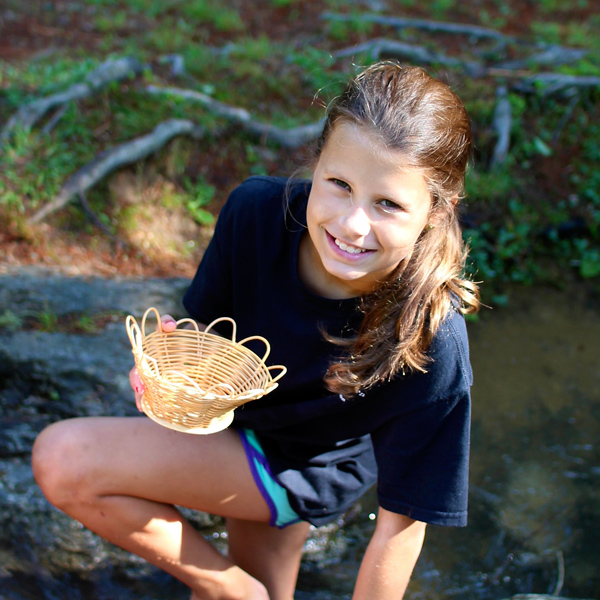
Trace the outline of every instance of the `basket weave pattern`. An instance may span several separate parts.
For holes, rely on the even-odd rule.
[[[286,368],[280,365],[267,367],[264,362],[271,351],[267,340],[260,336],[253,336],[236,343],[236,324],[232,319],[225,317],[212,321],[204,331],[200,331],[195,321],[188,319],[178,321],[175,331],[168,333],[162,331],[160,315],[156,308],[149,308],[144,315],[140,327],[133,316],[127,316],[126,326],[139,376],[145,387],[142,403],[143,411],[156,421],[170,428],[191,433],[209,433],[223,429],[231,423],[234,409],[249,401],[257,399],[274,390],[278,385],[277,381],[285,374]],[[227,339],[209,331],[220,321],[229,321],[232,325],[232,339]],[[266,350],[262,358],[244,345],[253,339],[264,343]],[[146,320],[151,313],[155,314],[158,324],[156,330],[146,335]],[[276,377],[272,376],[271,370],[280,370]],[[191,329],[179,327],[190,323]]]

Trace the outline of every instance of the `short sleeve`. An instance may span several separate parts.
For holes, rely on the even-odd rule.
[[[465,526],[467,518],[468,480],[470,423],[470,394],[466,391],[450,399],[439,399],[389,421],[372,434],[373,446],[378,468],[378,480],[377,489],[380,506],[389,511],[406,515],[417,520],[439,525]]]

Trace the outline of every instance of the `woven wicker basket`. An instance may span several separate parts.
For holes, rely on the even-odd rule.
[[[168,333],[162,331],[160,315],[156,308],[149,308],[144,315],[140,327],[133,316],[127,316],[126,326],[139,375],[145,387],[142,399],[142,409],[153,420],[169,428],[194,434],[209,434],[229,427],[233,419],[234,409],[249,401],[257,399],[274,390],[278,385],[277,381],[286,373],[286,368],[280,365],[267,367],[264,362],[270,352],[270,345],[264,337],[253,336],[236,343],[236,324],[232,319],[225,317],[212,321],[204,331],[199,331],[196,322],[188,318],[178,321],[175,331]],[[209,332],[220,321],[229,321],[232,325],[232,338],[228,339]],[[261,358],[243,344],[252,340],[260,340],[266,347],[265,355]],[[155,331],[146,335],[146,320],[151,313],[155,314],[158,324]],[[192,324],[192,329],[178,327],[187,323]],[[271,370],[280,370],[274,378]]]

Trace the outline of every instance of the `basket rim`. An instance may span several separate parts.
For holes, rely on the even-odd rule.
[[[132,353],[141,378],[147,378],[160,388],[169,387],[171,393],[178,390],[197,397],[202,401],[215,400],[245,402],[269,393],[278,386],[278,380],[286,374],[287,370],[283,365],[266,365],[265,361],[270,352],[270,345],[264,337],[256,335],[248,337],[240,341],[236,341],[237,324],[231,317],[221,317],[212,321],[204,330],[200,330],[196,322],[186,317],[176,322],[176,329],[172,332],[163,332],[160,314],[156,308],[150,307],[145,312],[140,326],[131,314],[126,319],[127,332],[132,346]],[[233,357],[251,361],[254,372],[261,371],[258,379],[263,387],[237,390],[233,386],[221,381],[205,389],[191,377],[177,369],[162,371],[157,358],[147,351],[149,343],[160,341],[168,347],[170,341],[174,344],[183,338],[187,338],[201,345],[208,340],[212,344],[217,346],[219,350],[226,349],[227,359],[231,362]],[[232,324],[232,335],[231,339],[209,332],[216,324],[225,320]],[[265,344],[265,353],[262,358],[244,344],[253,340],[257,340]],[[146,334],[146,320],[152,312],[156,317],[157,325],[154,331]],[[189,385],[181,382],[175,383],[168,378],[167,374],[189,382]],[[219,388],[224,391],[225,387],[231,387],[231,393],[215,393],[214,388]],[[192,325],[192,329],[179,327],[188,323]],[[272,369],[281,371],[273,376]],[[154,372],[148,364],[154,363]]]

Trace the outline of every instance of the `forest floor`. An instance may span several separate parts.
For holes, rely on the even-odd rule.
[[[147,204],[146,214],[129,221],[127,230],[116,224],[114,232],[128,243],[122,246],[80,217],[81,209],[72,207],[32,228],[4,214],[0,238],[0,269],[23,264],[43,265],[71,274],[111,276],[191,276],[212,232],[212,223],[192,223],[166,203],[155,200],[181,191],[182,175],[194,181],[200,179],[212,188],[211,197],[204,210],[217,215],[230,190],[250,174],[289,175],[296,165],[309,162],[309,148],[290,150],[249,143],[235,136],[227,141],[171,144],[169,151],[145,162],[142,168],[131,166],[112,174],[94,195],[96,204],[102,194],[123,205]],[[598,12],[598,0],[581,0],[570,4],[567,12],[560,2],[476,0],[468,3],[395,1],[319,2],[315,0],[232,1],[229,12],[217,13],[217,8],[188,35],[190,42],[217,49],[240,41],[268,39],[271,45],[286,44],[300,52],[308,47],[331,52],[389,34],[387,27],[375,24],[349,27],[341,35],[323,18],[324,9],[370,13],[377,11],[413,19],[428,19],[493,28],[505,35],[530,41],[541,33],[548,38],[555,27],[558,42],[568,41],[567,25],[586,31],[587,24]],[[170,19],[184,30],[177,2],[166,3],[173,9],[157,8],[158,4],[128,0],[32,1],[5,0],[0,8],[0,63],[18,70],[39,61],[63,60],[67,57],[104,57],[116,55],[138,45],[147,49],[150,34],[155,34],[150,52],[178,47],[160,29],[160,21]],[[527,170],[536,170],[530,188],[538,198],[550,194],[566,198],[574,193],[565,167],[574,151],[571,143],[533,156]],[[287,102],[296,118],[304,111],[319,115],[309,84],[299,91],[267,89],[259,108],[263,116]],[[92,133],[98,147],[119,140],[114,132],[115,116],[107,113],[103,122],[98,122]],[[10,116],[16,105],[9,100],[10,83],[0,81],[0,127]],[[457,37],[439,32],[434,39],[450,55],[459,55],[463,49]],[[481,123],[474,128],[479,155],[489,154],[490,134]],[[171,180],[164,174],[170,161],[181,159],[179,155],[185,155],[186,166]],[[235,86],[244,76],[237,72],[230,82],[226,71],[221,79],[208,84],[212,86]],[[281,67],[262,55],[257,69],[272,70],[274,78]],[[107,209],[107,221],[115,221],[124,211]],[[187,4],[210,9],[212,2],[196,0]],[[493,103],[482,111],[490,118]],[[124,93],[132,83],[123,82],[120,91]],[[23,200],[23,212],[30,212],[31,207]],[[181,33],[178,29],[171,31],[174,39]],[[487,206],[488,215],[499,209]],[[450,73],[450,82],[461,83]],[[248,70],[248,78],[259,75]]]

